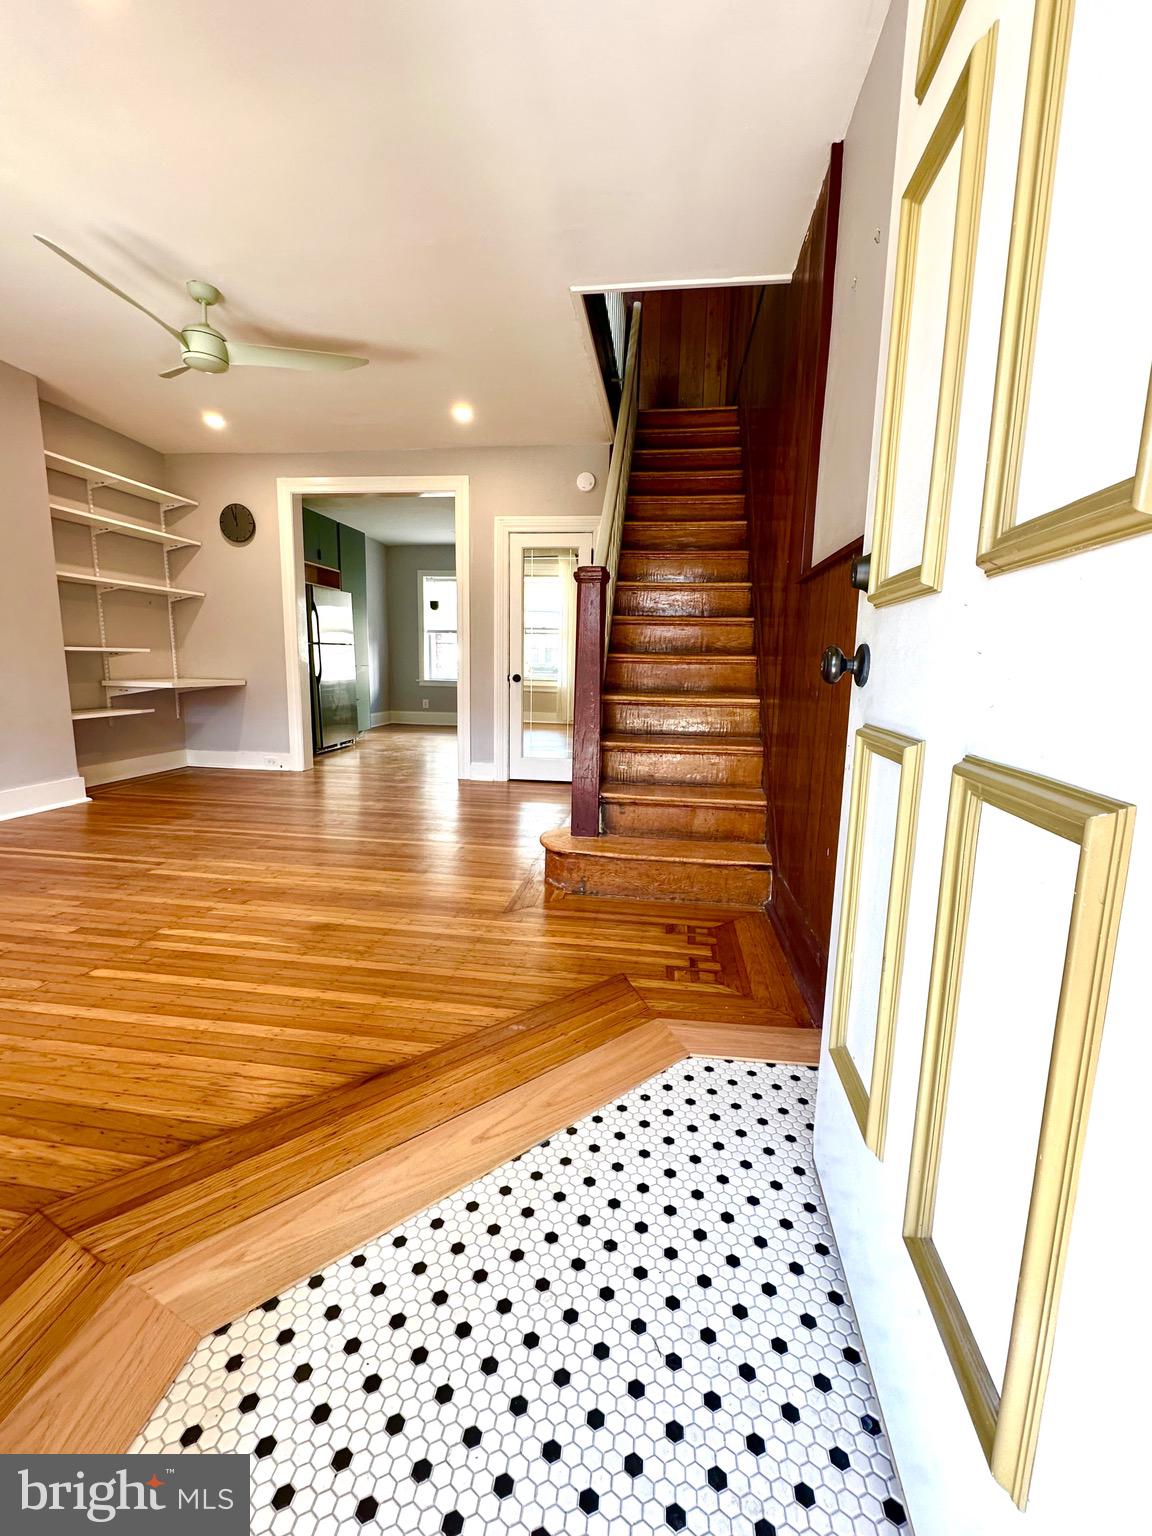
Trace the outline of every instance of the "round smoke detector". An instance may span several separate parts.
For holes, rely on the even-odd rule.
[[[595,487],[597,482],[596,477],[592,472],[585,471],[578,475],[576,481],[577,488],[582,492],[586,493],[592,491]]]

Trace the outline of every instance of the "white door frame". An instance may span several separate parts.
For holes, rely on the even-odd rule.
[[[312,767],[313,748],[310,712],[303,707],[308,688],[308,669],[302,517],[302,498],[306,496],[361,494],[415,494],[426,491],[440,491],[454,495],[459,638],[459,676],[457,691],[458,777],[470,778],[471,757],[469,667],[469,477],[460,475],[281,477],[276,478],[284,635],[284,652],[289,734],[288,769],[301,772]]]
[[[509,775],[509,721],[508,698],[509,646],[509,593],[508,570],[511,534],[588,533],[592,550],[601,519],[599,512],[546,517],[499,516],[494,519],[493,644],[494,667],[493,696],[494,748],[494,781],[507,782]]]

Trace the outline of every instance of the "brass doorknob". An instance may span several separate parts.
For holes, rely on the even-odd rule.
[[[836,684],[846,675],[851,675],[856,685],[861,688],[867,683],[870,667],[870,648],[863,642],[857,649],[854,656],[848,657],[839,646],[833,645],[826,648],[822,655],[820,668],[822,680],[829,684]]]

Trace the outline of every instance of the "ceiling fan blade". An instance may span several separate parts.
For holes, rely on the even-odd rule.
[[[158,376],[163,379],[170,379],[190,371],[188,365],[179,365],[168,370],[161,372]]]
[[[347,370],[367,365],[369,359],[322,351],[262,345],[228,341],[227,346],[230,365],[274,367],[302,370]]]
[[[177,340],[181,340],[181,333],[142,304],[86,265],[76,257],[51,240],[39,234],[35,234],[34,238],[39,242],[111,292],[139,310],[153,320]]]

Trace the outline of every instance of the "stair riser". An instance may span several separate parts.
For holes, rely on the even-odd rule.
[[[710,655],[752,653],[753,625],[751,618],[736,618],[708,623],[695,622],[689,619],[669,621],[649,621],[642,618],[617,618],[613,620],[610,649],[619,651],[649,653],[706,653]]]
[[[658,583],[728,581],[744,581],[749,579],[749,557],[744,551],[724,550],[671,556],[657,552],[625,551],[620,555],[619,578],[625,581],[649,581]]]
[[[739,422],[737,407],[719,407],[715,408],[643,408],[638,413],[638,428],[642,431],[670,428],[679,430],[695,428],[738,428]]]
[[[681,584],[674,588],[658,586],[616,588],[615,612],[622,616],[748,617],[751,613],[751,593],[748,587],[723,588],[702,586],[694,587]]]
[[[760,726],[758,705],[750,704],[692,704],[687,697],[673,704],[616,701],[606,696],[603,705],[604,730],[609,733],[626,734],[736,735],[753,736],[758,734]]]
[[[629,783],[645,783],[719,785],[756,788],[760,786],[763,767],[761,755],[752,753],[714,752],[680,752],[673,749],[637,749],[604,745],[602,759],[602,780],[616,780]]]
[[[632,460],[632,473],[661,470],[676,471],[703,469],[712,470],[739,470],[741,466],[741,451],[739,446],[694,446],[690,447],[635,447]]]
[[[634,449],[654,448],[740,447],[740,430],[736,427],[689,427],[685,428],[669,427],[638,427]]]
[[[629,496],[626,508],[626,519],[640,521],[684,521],[695,522],[715,520],[739,520],[745,517],[745,500],[743,495],[717,495],[696,497],[656,496]]]
[[[747,525],[743,520],[711,524],[625,522],[623,530],[623,547],[628,550],[668,551],[679,549],[698,551],[746,549]]]
[[[621,660],[610,657],[605,674],[605,688],[612,690],[691,694],[703,692],[751,693],[757,690],[757,673],[755,658],[723,657],[705,657],[689,662],[662,661],[657,657],[640,661]]]
[[[744,488],[742,470],[640,470],[633,468],[629,480],[629,492],[633,495],[681,495],[742,494]]]
[[[605,801],[603,805],[603,823],[605,832],[628,836],[693,838],[705,840],[735,840],[762,844],[766,837],[766,815],[763,809],[731,807],[641,804]]]
[[[549,849],[545,861],[545,878],[550,885],[573,894],[722,904],[731,906],[762,907],[771,899],[771,869],[746,869],[692,864],[659,858],[627,860],[600,858],[590,854],[558,854]]]

